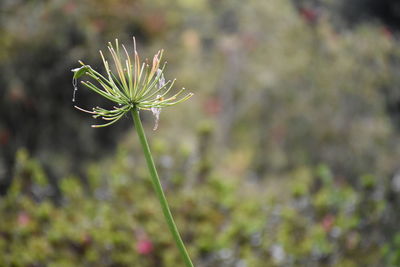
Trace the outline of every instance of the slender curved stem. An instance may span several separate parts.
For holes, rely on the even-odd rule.
[[[155,190],[161,206],[163,213],[168,225],[169,229],[172,234],[176,244],[178,247],[187,267],[193,267],[193,264],[185,247],[173,218],[167,201],[163,191],[153,159],[150,150],[145,134],[140,118],[139,113],[137,109],[132,109],[132,115],[137,133],[145,155],[146,160],[150,174],[152,183]]]

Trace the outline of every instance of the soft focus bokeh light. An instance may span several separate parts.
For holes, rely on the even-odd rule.
[[[110,107],[108,103],[80,85],[73,104],[72,70],[81,60],[97,69],[103,69],[98,50],[106,51],[107,42],[118,39],[133,51],[132,36],[136,37],[140,54],[150,59],[159,49],[165,49],[166,79],[177,78],[176,89],[184,87],[195,94],[191,99],[175,107],[162,109],[158,130],[153,131],[154,119],[151,112],[141,112],[162,181],[179,228],[196,266],[400,266],[399,196],[400,188],[400,90],[400,46],[398,36],[400,17],[398,1],[258,0],[241,1],[203,0],[162,1],[158,0],[17,1],[3,0],[0,4],[0,194],[0,266],[183,266],[167,229],[151,186],[143,156],[130,117],[122,118],[114,127],[94,129],[89,126],[98,122],[73,108],[74,103],[83,108],[99,105]]]

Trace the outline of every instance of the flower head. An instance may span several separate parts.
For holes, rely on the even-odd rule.
[[[156,130],[161,109],[165,107],[174,105],[184,101],[191,97],[194,94],[190,93],[180,97],[186,88],[183,88],[175,94],[171,96],[169,94],[176,79],[165,81],[163,72],[167,63],[160,66],[163,50],[158,51],[154,56],[151,65],[147,60],[141,63],[136,48],[135,38],[133,38],[134,48],[133,61],[126,48],[122,44],[122,53],[117,38],[115,42],[115,49],[112,43],[108,43],[108,49],[112,58],[112,67],[106,58],[100,50],[100,54],[105,68],[106,75],[102,75],[90,66],[79,61],[82,66],[73,70],[74,98],[76,89],[77,79],[85,75],[93,79],[98,84],[95,84],[90,81],[81,81],[82,84],[100,95],[117,104],[111,109],[105,109],[100,107],[96,107],[89,111],[76,106],[77,109],[92,114],[94,118],[101,118],[108,122],[100,125],[92,125],[92,127],[102,127],[110,125],[116,122],[128,112],[133,109],[151,110],[156,118]]]

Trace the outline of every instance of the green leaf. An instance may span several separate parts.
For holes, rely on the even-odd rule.
[[[90,66],[86,65],[83,66],[79,68],[72,69],[71,71],[75,73],[74,74],[73,78],[76,79],[77,79],[86,74],[86,73],[90,68]]]

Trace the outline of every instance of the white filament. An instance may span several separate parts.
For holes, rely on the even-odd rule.
[[[151,110],[153,114],[155,117],[155,125],[153,129],[154,131],[158,128],[158,124],[161,111],[161,108],[153,107],[152,106]],[[157,99],[161,97],[160,95],[157,95]]]
[[[156,130],[158,128],[158,124],[161,111],[161,108],[152,107],[151,110],[153,114],[155,117],[155,125],[153,129],[154,130]],[[157,72],[157,78],[159,75],[158,85],[159,90],[161,88],[165,85],[165,79],[161,69],[158,69]],[[162,95],[157,95],[157,99],[159,99],[161,96]]]
[[[72,102],[75,102],[76,95],[77,89],[78,91],[77,84],[77,79],[75,78],[73,78],[72,83],[74,88],[73,93]]]
[[[165,84],[165,79],[161,69],[158,69],[157,72],[157,76],[161,75],[160,76],[158,83],[160,84],[158,84],[159,88],[162,88]]]

